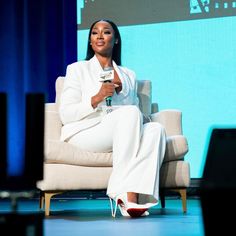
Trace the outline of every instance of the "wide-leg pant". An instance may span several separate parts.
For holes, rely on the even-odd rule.
[[[136,106],[126,105],[128,106],[123,106],[104,116],[101,122],[95,126],[82,131],[73,136],[68,142],[77,146],[82,149],[94,152],[102,152],[113,151],[113,170],[108,183],[107,193],[111,198],[115,198],[119,194],[127,192],[134,192],[139,193],[139,204],[151,203],[155,204],[158,202],[159,194],[159,172],[164,156],[166,144],[166,137],[164,128],[158,122],[151,122],[143,125],[142,114]]]

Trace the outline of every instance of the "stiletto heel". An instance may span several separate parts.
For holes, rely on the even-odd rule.
[[[111,210],[112,217],[114,217],[115,219],[117,208],[118,203],[116,200],[115,202],[115,206],[113,211],[113,202],[114,200],[111,198],[109,198],[110,202]]]

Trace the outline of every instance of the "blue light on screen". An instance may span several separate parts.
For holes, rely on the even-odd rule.
[[[205,162],[205,152],[209,129],[213,126],[229,126],[236,127],[236,35],[235,31],[236,17],[223,17],[217,18],[175,22],[128,26],[119,27],[122,39],[122,64],[135,71],[138,79],[148,79],[152,81],[153,89],[152,100],[158,102],[160,110],[169,109],[178,109],[182,111],[183,115],[183,130],[184,134],[187,138],[189,146],[189,151],[185,158],[190,164],[191,178],[201,178]],[[78,60],[84,60],[86,53],[88,30],[80,30],[78,33]]]

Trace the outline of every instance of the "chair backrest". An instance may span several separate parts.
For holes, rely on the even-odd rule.
[[[140,110],[146,115],[150,115],[151,113],[151,109],[152,99],[151,94],[152,96],[152,85],[150,80],[138,80],[138,93]],[[63,85],[65,77],[64,77],[61,76],[57,78],[56,83],[56,99],[55,101],[57,105],[57,107],[59,106],[61,93],[63,88]]]
[[[140,109],[145,115],[149,115],[151,114],[152,96],[152,84],[150,80],[138,80],[138,91],[139,105]]]

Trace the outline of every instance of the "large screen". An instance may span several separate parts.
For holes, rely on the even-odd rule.
[[[158,102],[160,110],[169,109],[178,109],[182,111],[183,119],[183,133],[188,138],[189,150],[185,158],[190,164],[191,178],[201,178],[205,162],[207,143],[209,131],[212,127],[236,127],[236,30],[236,1],[166,0],[157,1],[153,0],[144,1],[140,0],[111,0],[107,1],[103,0],[82,1],[78,0],[77,8],[78,16],[78,60],[84,60],[86,53],[88,30],[91,24],[98,19],[110,19],[118,25],[122,39],[122,65],[126,66],[135,71],[138,79],[147,79],[152,81],[153,90],[152,97],[152,102]]]

